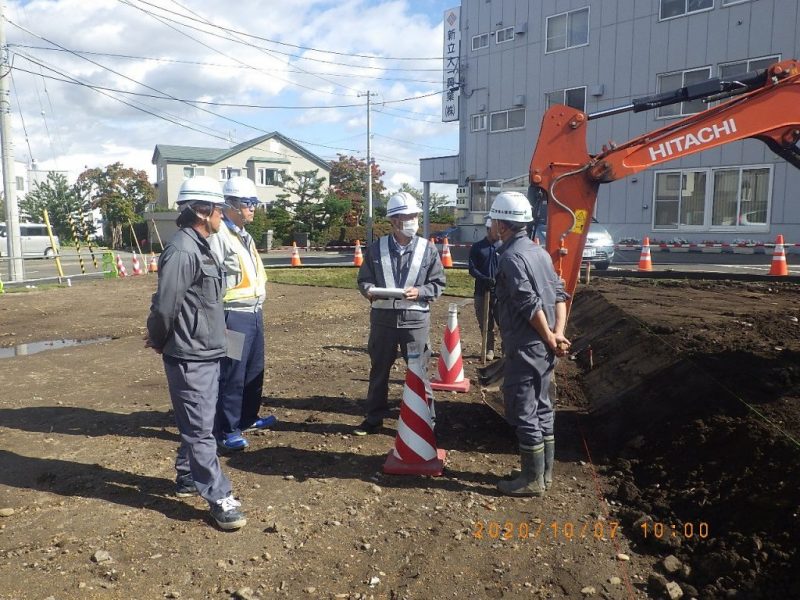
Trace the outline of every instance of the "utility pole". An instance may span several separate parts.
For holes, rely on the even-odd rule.
[[[24,280],[24,272],[20,236],[19,215],[16,194],[16,184],[11,136],[10,117],[11,108],[9,84],[10,67],[8,59],[8,52],[5,33],[5,0],[0,0],[0,152],[2,156],[2,169],[4,197],[6,206],[6,220],[9,263],[9,281],[20,282]]]
[[[370,129],[370,97],[378,94],[369,92],[369,90],[364,93],[358,93],[358,97],[366,96],[367,100],[367,144],[366,148],[367,162],[367,241],[367,246],[373,243],[373,207],[372,184],[372,167]]]

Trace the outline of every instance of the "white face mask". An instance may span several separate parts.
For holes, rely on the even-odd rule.
[[[413,237],[417,232],[419,227],[419,223],[417,218],[409,221],[404,221],[402,224],[402,233],[408,237]]]

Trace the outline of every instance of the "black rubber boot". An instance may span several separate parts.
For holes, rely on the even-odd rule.
[[[553,468],[554,462],[555,440],[554,435],[544,436],[544,481],[545,489],[549,490],[553,482]]]
[[[545,493],[544,476],[544,444],[540,444],[531,448],[520,446],[521,470],[519,477],[510,481],[504,480],[498,482],[497,487],[500,492],[505,495],[522,497],[541,496]]]

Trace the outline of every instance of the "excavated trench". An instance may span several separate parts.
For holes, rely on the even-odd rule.
[[[686,598],[800,598],[800,471],[797,467],[800,448],[800,329],[794,316],[768,313],[748,315],[721,283],[687,284],[706,302],[720,298],[718,306],[698,306],[695,320],[662,312],[648,301],[668,289],[643,290],[639,298],[618,296],[601,289],[583,289],[574,300],[569,333],[573,343],[573,358],[580,368],[561,385],[582,387],[590,406],[592,443],[604,453],[605,474],[617,489],[610,497],[617,504],[619,517],[635,541],[636,550],[658,556],[661,572],[650,577],[648,592],[654,597],[669,597],[667,583],[678,583]],[[756,287],[748,293],[767,298],[776,289]],[[780,290],[797,306],[797,288]],[[686,307],[693,308],[691,296],[686,297]]]

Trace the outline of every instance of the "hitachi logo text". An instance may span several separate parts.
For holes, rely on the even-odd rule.
[[[695,133],[689,133],[685,135],[679,136],[660,144],[656,147],[649,148],[650,156],[652,161],[669,157],[676,153],[681,153],[695,146],[699,146],[710,143],[714,140],[724,136],[729,136],[733,134],[737,131],[735,120],[732,117],[718,124],[714,124],[700,129]]]

